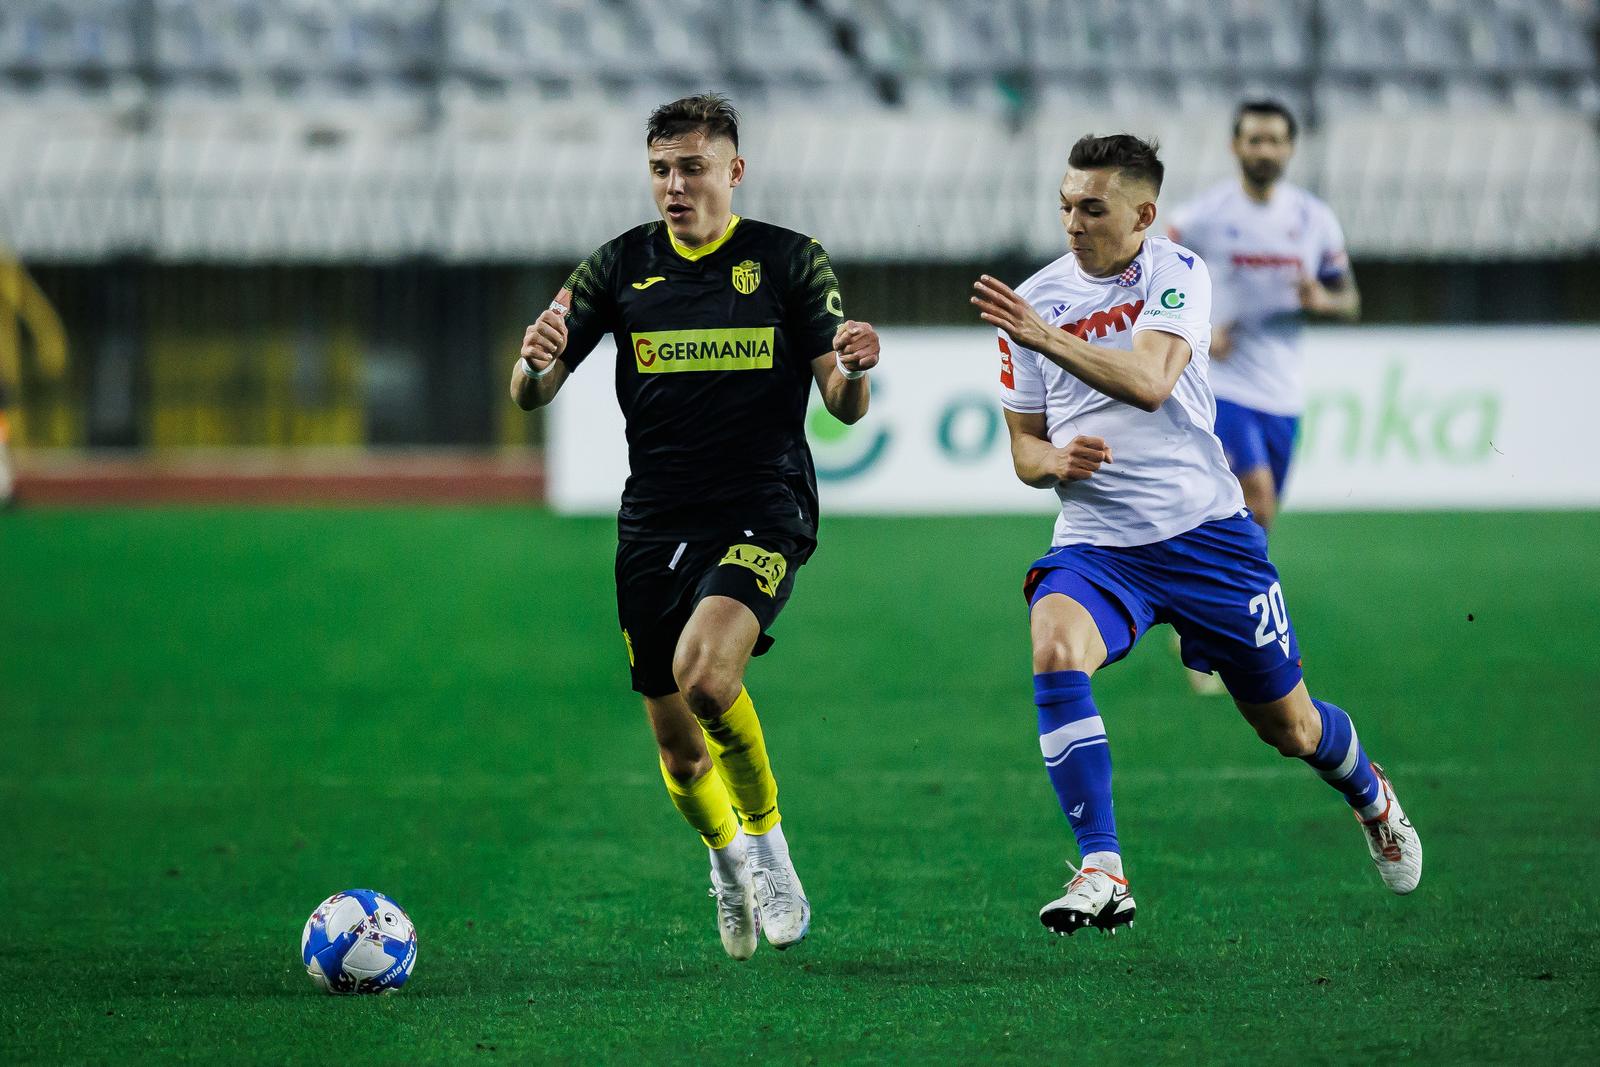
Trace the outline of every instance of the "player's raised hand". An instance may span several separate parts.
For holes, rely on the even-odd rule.
[[[1081,435],[1074,438],[1063,448],[1056,450],[1055,475],[1061,481],[1074,481],[1087,479],[1097,472],[1101,466],[1112,462],[1112,451],[1103,438]]]
[[[527,327],[520,353],[537,371],[544,371],[566,348],[568,332],[565,320],[566,309],[571,299],[570,290],[562,289],[547,310],[541,314],[535,322]]]
[[[864,372],[876,366],[880,359],[880,341],[875,329],[870,323],[847,321],[837,329],[833,342],[833,348],[837,355],[839,362],[847,372]]]
[[[972,304],[977,307],[983,320],[1002,329],[1018,344],[1037,351],[1045,347],[1051,329],[1029,303],[1004,283],[988,275],[983,275],[973,285]]]
[[[1228,358],[1232,350],[1232,326],[1227,324],[1213,324],[1209,349],[1210,358],[1220,360]]]
[[[1315,278],[1309,275],[1301,275],[1297,282],[1297,287],[1300,304],[1303,310],[1315,315],[1330,315],[1338,310],[1338,306],[1329,290]]]

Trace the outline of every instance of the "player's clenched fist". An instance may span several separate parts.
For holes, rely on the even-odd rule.
[[[527,327],[520,353],[536,371],[544,371],[566,348],[568,332],[565,320],[565,301],[560,298],[567,295],[564,289],[551,307],[541,314],[535,322]]]
[[[847,373],[865,372],[876,366],[880,358],[880,342],[874,327],[869,323],[846,321],[838,329],[833,340],[833,348],[840,364]]]
[[[1102,464],[1113,462],[1110,446],[1101,438],[1081,435],[1072,439],[1066,447],[1056,450],[1056,468],[1054,473],[1060,481],[1075,481],[1090,478]]]

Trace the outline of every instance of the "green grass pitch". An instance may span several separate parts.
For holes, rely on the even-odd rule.
[[[1062,881],[1070,837],[1039,764],[1019,578],[1049,536],[1049,518],[832,521],[750,683],[775,758],[789,837],[816,911],[809,941],[738,965],[719,951],[700,846],[665,800],[614,622],[611,523],[511,509],[20,511],[0,518],[0,1061],[21,1062],[510,1062],[1335,1063],[1400,1058],[1445,1063],[1600,1062],[1600,551],[1600,514],[1287,517],[1273,543],[1315,691],[1351,709],[1368,749],[1389,768],[1427,846],[1422,888],[1404,899],[1383,890],[1347,809],[1312,773],[1261,745],[1225,701],[1190,696],[1161,630],[1095,685],[1113,740],[1120,824],[1141,921],[1118,938],[1048,936],[1034,915]],[[400,996],[354,1001],[317,994],[297,961],[300,926],[328,893],[360,884],[393,894],[418,923],[421,952],[411,984]]]

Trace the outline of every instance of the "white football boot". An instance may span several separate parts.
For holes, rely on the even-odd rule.
[[[1132,925],[1136,912],[1135,903],[1129,892],[1127,882],[1098,867],[1086,866],[1080,870],[1069,863],[1075,875],[1065,886],[1066,894],[1042,907],[1038,917],[1042,924],[1059,935],[1070,935],[1080,928],[1093,927],[1115,934],[1117,926]]]
[[[1356,817],[1365,834],[1370,855],[1387,887],[1397,894],[1408,894],[1416,888],[1420,880],[1422,865],[1422,848],[1418,834],[1405,814],[1386,775],[1378,764],[1373,763],[1372,768],[1379,782],[1384,809],[1380,814],[1367,821],[1357,813]]]
[[[769,943],[780,951],[804,940],[809,930],[811,915],[810,905],[794,867],[780,826],[775,826],[765,834],[751,836],[748,855],[761,929]]]
[[[738,876],[728,881],[717,871],[716,861],[711,862],[711,896],[717,900],[717,932],[722,938],[722,949],[736,960],[746,960],[756,954],[756,946],[761,943],[761,916],[756,913],[756,887],[750,880],[749,864],[740,863]]]

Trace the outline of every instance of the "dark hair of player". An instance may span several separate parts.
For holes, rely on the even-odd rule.
[[[1137,179],[1151,183],[1159,194],[1164,174],[1164,166],[1158,157],[1159,144],[1153,140],[1144,140],[1128,134],[1101,136],[1087,135],[1079,139],[1072,147],[1068,161],[1069,167],[1081,170],[1115,168]]]
[[[647,126],[647,145],[666,139],[674,139],[697,130],[703,130],[708,138],[727,137],[738,148],[738,113],[726,97],[719,93],[707,92],[660,105],[651,113]]]
[[[1297,122],[1287,106],[1274,99],[1263,98],[1243,101],[1237,109],[1233,126],[1233,135],[1236,139],[1241,133],[1243,119],[1248,115],[1278,116],[1283,118],[1287,125],[1288,137],[1291,142],[1296,139],[1298,130]]]

